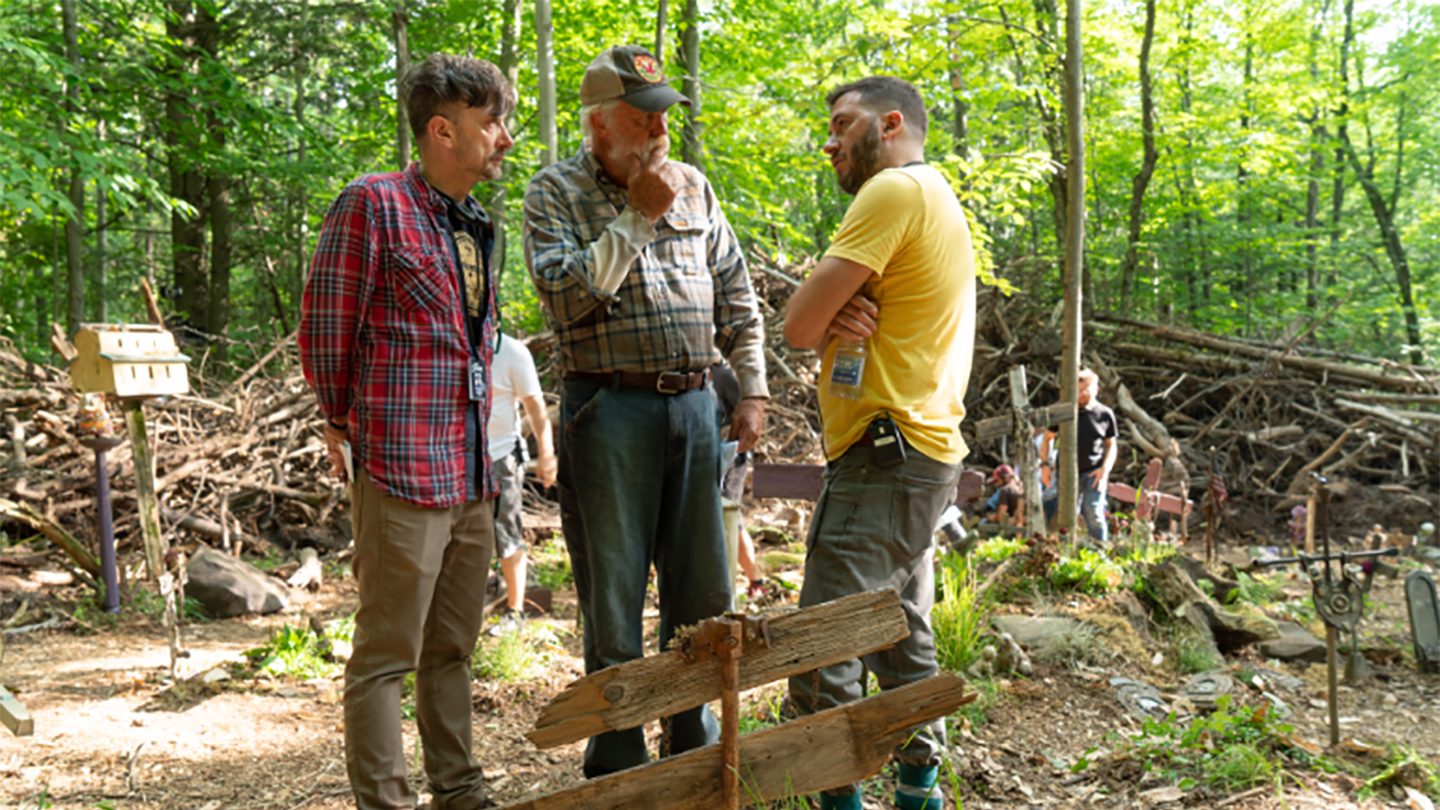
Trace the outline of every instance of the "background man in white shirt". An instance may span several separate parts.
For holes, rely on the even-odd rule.
[[[521,508],[525,471],[523,463],[517,404],[524,409],[537,443],[536,476],[545,487],[553,486],[556,477],[557,463],[545,401],[532,356],[524,344],[509,335],[503,334],[492,364],[492,406],[488,425],[489,453],[500,487],[495,520],[496,550],[507,589],[507,609],[492,632],[501,633],[518,629],[524,620],[524,604],[528,565],[521,520]]]

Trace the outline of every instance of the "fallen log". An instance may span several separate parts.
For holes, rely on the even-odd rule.
[[[6,517],[21,522],[38,532],[64,551],[76,565],[93,577],[100,576],[100,566],[98,561],[80,541],[60,525],[26,504],[0,498],[0,517]]]

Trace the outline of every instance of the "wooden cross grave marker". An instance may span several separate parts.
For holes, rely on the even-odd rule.
[[[918,725],[949,714],[976,697],[965,693],[963,679],[946,673],[849,704],[802,717],[743,737],[738,734],[738,692],[886,648],[909,636],[907,622],[897,592],[887,589],[857,594],[812,607],[763,617],[728,616],[705,621],[683,638],[680,648],[611,667],[581,678],[551,701],[528,736],[540,748],[550,748],[607,731],[625,729],[718,699],[722,702],[722,742],[592,780],[550,794],[509,805],[503,810],[537,810],[556,807],[616,810],[718,807],[728,810],[850,784],[879,772],[893,751]]]
[[[1033,444],[1035,428],[1058,426],[1067,421],[1073,423],[1077,414],[1075,401],[1064,401],[1040,408],[1030,407],[1025,367],[1021,365],[1010,368],[1011,409],[1009,414],[980,420],[974,424],[974,438],[978,443],[1009,435],[1014,442],[1016,455],[1020,459],[1019,470],[1024,492],[1029,531],[1033,534],[1044,534],[1045,528],[1041,491],[1033,484],[1039,480],[1038,469],[1040,460]]]

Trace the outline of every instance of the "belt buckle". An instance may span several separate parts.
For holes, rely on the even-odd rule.
[[[679,388],[669,388],[666,383],[667,377],[673,380],[678,380],[677,384],[682,384],[688,381],[686,379],[687,375],[661,372],[656,375],[655,388],[657,392],[666,395],[672,395],[680,393],[687,389]]]

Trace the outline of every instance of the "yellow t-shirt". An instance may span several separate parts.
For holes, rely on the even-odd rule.
[[[859,400],[831,397],[827,385],[837,341],[826,347],[819,390],[826,454],[833,461],[861,437],[870,420],[883,413],[891,415],[910,444],[931,458],[947,463],[959,463],[968,452],[958,427],[965,414],[963,402],[971,367],[975,328],[976,282],[970,233],[965,215],[944,177],[932,167],[919,164],[881,171],[861,186],[826,254],[868,266],[874,273],[862,291],[878,304],[877,332],[869,338]]]

